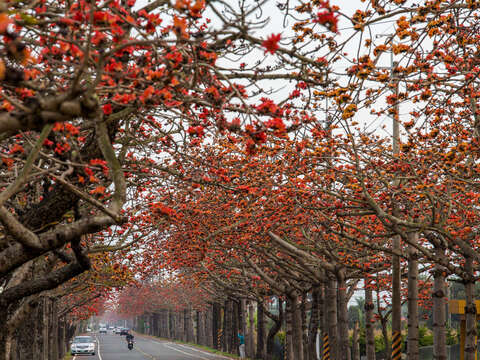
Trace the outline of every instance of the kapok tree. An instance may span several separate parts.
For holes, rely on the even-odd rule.
[[[212,28],[202,15],[207,3],[179,1],[174,4],[161,1],[137,8],[134,1],[93,2],[81,1],[42,1],[34,6],[16,2],[2,2],[0,6],[0,34],[4,39],[0,55],[2,159],[2,189],[0,213],[4,236],[0,242],[0,276],[5,284],[0,299],[3,308],[0,353],[9,358],[11,336],[23,317],[10,317],[41,292],[54,288],[91,267],[83,237],[129,221],[128,214],[122,211],[129,200],[129,209],[135,209],[136,187],[149,184],[147,167],[156,161],[150,157],[190,137],[198,144],[208,131],[233,131],[249,137],[248,147],[252,150],[267,134],[282,126],[282,119],[267,124],[253,123],[250,118],[258,114],[263,116],[282,115],[269,100],[262,100],[262,106],[249,106],[243,98],[247,95],[243,86],[234,82],[238,78],[247,79],[252,85],[261,79],[272,77],[268,68],[259,75],[249,66],[241,67],[237,73],[216,65],[217,58],[236,51],[234,41],[243,38],[251,48],[265,48],[272,53],[279,49],[277,36],[264,43],[249,35],[248,17],[254,17],[256,7],[239,9],[229,20],[221,16],[213,3],[209,7],[222,19],[222,31]],[[227,120],[227,114],[245,115],[245,123]],[[115,246],[102,240],[94,252],[103,249],[114,250]],[[291,79],[291,73],[275,74],[272,78]],[[290,58],[299,63],[305,57],[291,52]],[[311,60],[307,65],[319,69],[326,65]],[[121,244],[112,243],[124,250],[127,239]]]

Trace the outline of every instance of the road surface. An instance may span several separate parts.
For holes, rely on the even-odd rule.
[[[134,350],[128,350],[125,336],[116,335],[109,332],[108,334],[90,334],[97,339],[96,356],[78,355],[73,358],[75,360],[212,360],[231,359],[224,356],[212,354],[206,351],[187,345],[175,343],[158,339],[152,339],[148,337],[135,336]]]

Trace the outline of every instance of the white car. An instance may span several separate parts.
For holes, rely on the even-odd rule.
[[[95,355],[95,343],[94,339],[90,336],[76,336],[73,340],[72,344],[71,345],[71,354],[73,355],[86,354]]]
[[[102,333],[106,334],[107,332],[107,328],[105,327],[100,327],[99,331],[100,335]]]

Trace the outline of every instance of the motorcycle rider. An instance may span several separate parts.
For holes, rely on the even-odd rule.
[[[129,332],[127,332],[126,339],[127,343],[128,343],[132,342],[133,344],[134,336]]]

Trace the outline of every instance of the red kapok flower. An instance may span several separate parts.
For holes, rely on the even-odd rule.
[[[313,21],[318,23],[327,27],[330,31],[334,32],[338,32],[338,15],[335,15],[334,12],[333,12],[329,10],[325,10],[327,11],[320,12],[317,14],[317,18]]]
[[[279,47],[278,42],[279,42],[281,38],[281,34],[272,34],[272,35],[262,42],[262,46],[266,48],[265,53],[269,52],[272,54],[274,54]]]
[[[110,115],[112,112],[112,108],[111,104],[107,104],[103,105],[103,111],[105,115]]]

